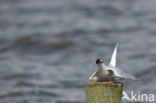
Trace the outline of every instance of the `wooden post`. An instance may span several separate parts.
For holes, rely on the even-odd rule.
[[[86,103],[121,103],[122,101],[122,84],[120,83],[113,83],[97,82],[90,82],[86,84]]]

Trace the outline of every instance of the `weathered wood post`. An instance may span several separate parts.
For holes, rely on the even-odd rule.
[[[86,103],[121,103],[122,101],[122,84],[120,83],[113,83],[97,82],[88,82],[86,85]]]

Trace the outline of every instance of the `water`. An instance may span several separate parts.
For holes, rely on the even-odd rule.
[[[84,86],[90,76],[97,68],[95,62],[98,57],[104,60],[105,64],[108,64],[115,45],[118,40],[119,44],[119,50],[117,58],[117,66],[128,72],[138,76],[146,81],[123,81],[124,85],[124,90],[128,91],[132,90],[156,94],[155,80],[156,68],[155,59],[156,61],[156,28],[155,30],[156,22],[156,0],[78,0],[13,0],[1,0],[0,3],[0,102],[5,103],[54,103],[58,100],[81,101],[85,101],[85,90]],[[24,43],[18,38],[24,38]]]

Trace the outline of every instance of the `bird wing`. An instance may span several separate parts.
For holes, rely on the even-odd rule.
[[[97,79],[97,71],[95,72],[89,77],[89,81],[94,81],[92,80]]]
[[[117,43],[113,53],[112,56],[111,60],[109,65],[113,67],[116,67],[116,57],[117,51],[118,43]]]
[[[114,77],[118,79],[124,79],[137,80],[142,80],[135,77],[135,76],[127,73],[123,71],[119,68],[108,68],[114,72]]]

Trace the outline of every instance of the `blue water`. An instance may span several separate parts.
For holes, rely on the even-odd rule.
[[[156,59],[156,4],[156,0],[1,0],[0,3],[0,103],[54,103],[58,100],[75,101],[85,101],[85,84],[88,80],[89,76],[98,68],[95,62],[97,58],[103,59],[105,64],[109,64],[112,52],[117,41],[119,42],[119,48],[117,58],[117,66],[121,68],[125,71],[146,80],[143,81],[122,81],[124,84],[124,90],[129,91],[138,91],[156,94],[156,81],[155,83],[156,65],[155,63]],[[17,39],[22,38],[23,37],[28,37],[37,42],[32,45],[27,46],[23,45],[19,45],[15,46]],[[61,43],[65,41],[67,44],[63,46],[53,45],[49,48],[41,45],[48,43]]]

